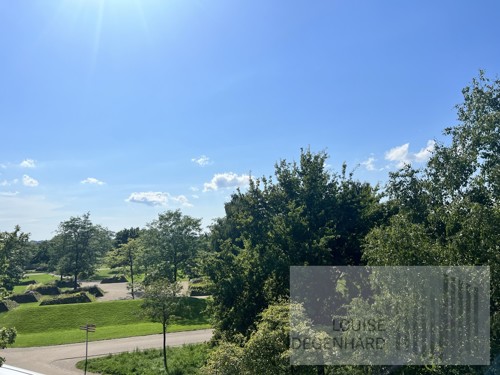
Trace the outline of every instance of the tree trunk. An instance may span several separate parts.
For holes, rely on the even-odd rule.
[[[165,370],[166,370],[167,374],[169,373],[167,364],[166,347],[166,323],[163,323],[163,362]]]
[[[130,265],[131,284],[131,291],[132,299],[135,299],[134,286],[134,280],[133,265],[133,261],[132,257],[129,257]]]

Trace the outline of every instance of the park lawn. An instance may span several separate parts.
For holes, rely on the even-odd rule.
[[[124,353],[97,358],[93,358],[88,361],[88,370],[94,372],[103,374],[124,375],[132,374],[143,375],[152,375],[165,374],[162,361],[162,351],[159,349],[146,349],[148,350]],[[199,369],[204,365],[210,352],[210,347],[206,344],[192,344],[179,347],[171,347],[167,348],[168,367],[171,374],[182,375],[194,375],[199,373]],[[86,361],[81,361],[77,363],[77,368],[83,369]]]
[[[79,330],[80,326],[88,323],[97,325],[96,333],[91,334],[93,338],[98,340],[161,333],[161,325],[157,323],[151,323],[142,313],[141,306],[142,300],[122,300],[94,303],[42,306],[35,303],[22,305],[14,310],[0,314],[0,327],[15,327],[18,333],[14,346],[19,347],[51,345],[79,342],[85,339],[84,332]],[[206,301],[201,299],[189,298],[189,309],[179,313],[180,317],[171,323],[171,331],[202,329],[210,327],[208,316],[204,312],[206,305]]]
[[[55,276],[45,273],[35,273],[31,274],[26,274],[26,276],[21,280],[24,281],[34,280],[38,283],[46,284],[59,279],[59,277]],[[14,286],[12,294],[21,294],[25,292],[27,287],[27,285],[19,285]]]

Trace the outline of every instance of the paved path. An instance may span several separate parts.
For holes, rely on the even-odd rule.
[[[84,372],[75,368],[75,364],[84,358],[85,354],[85,343],[27,348],[11,348],[1,351],[2,356],[6,358],[6,364],[42,373],[48,375],[80,375]],[[136,349],[157,348],[162,346],[162,335],[149,335],[144,336],[107,340],[89,342],[89,356],[100,356],[109,354],[135,350]],[[167,334],[167,346],[179,346],[183,344],[198,343],[208,341],[212,335],[212,329],[202,330],[179,332]]]

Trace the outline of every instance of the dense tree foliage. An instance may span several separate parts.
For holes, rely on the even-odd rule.
[[[87,213],[81,216],[72,217],[68,220],[60,223],[57,234],[52,240],[55,252],[54,259],[57,259],[57,268],[61,275],[72,275],[74,283],[74,288],[77,288],[78,278],[81,276],[89,276],[93,274],[99,261],[111,247],[111,232],[103,227],[92,223],[90,219],[90,214]]]
[[[13,232],[0,232],[0,297],[7,291],[11,291],[23,276],[26,261],[29,257],[29,235],[22,232],[19,226],[16,226]]]
[[[293,265],[350,265],[359,264],[361,260],[361,244],[364,237],[374,225],[385,217],[379,203],[376,189],[367,184],[353,180],[352,175],[346,176],[345,165],[341,175],[332,174],[324,167],[328,156],[325,152],[314,154],[308,150],[302,152],[299,164],[282,161],[276,165],[276,184],[271,178],[251,179],[248,191],[235,193],[225,207],[226,217],[215,222],[211,229],[212,255],[206,263],[206,271],[216,286],[213,298],[212,310],[214,314],[217,336],[231,337],[239,333],[248,336],[253,329],[257,316],[270,304],[288,295],[289,281],[289,267]]]
[[[175,211],[169,211],[159,214],[158,219],[148,224],[146,229],[140,239],[141,244],[144,249],[141,258],[141,262],[146,272],[145,281],[147,283],[157,278],[162,279],[167,279],[173,282],[177,281],[178,275],[181,270],[186,273],[193,267],[200,244],[201,220],[193,218],[187,215],[183,215],[179,209]]]

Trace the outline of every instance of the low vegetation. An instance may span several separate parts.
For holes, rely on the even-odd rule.
[[[155,375],[166,374],[162,362],[161,350],[157,349],[150,349],[142,351],[136,351],[129,353],[123,353],[115,355],[109,355],[105,357],[90,359],[88,362],[88,370],[94,373],[113,375],[126,375],[130,374],[139,375]],[[195,345],[185,345],[181,347],[167,348],[167,354],[169,361],[169,375],[194,375],[198,374],[200,369],[206,361],[208,354],[210,350],[208,344],[197,344]],[[76,366],[80,369],[84,369],[84,361],[80,361]]]

